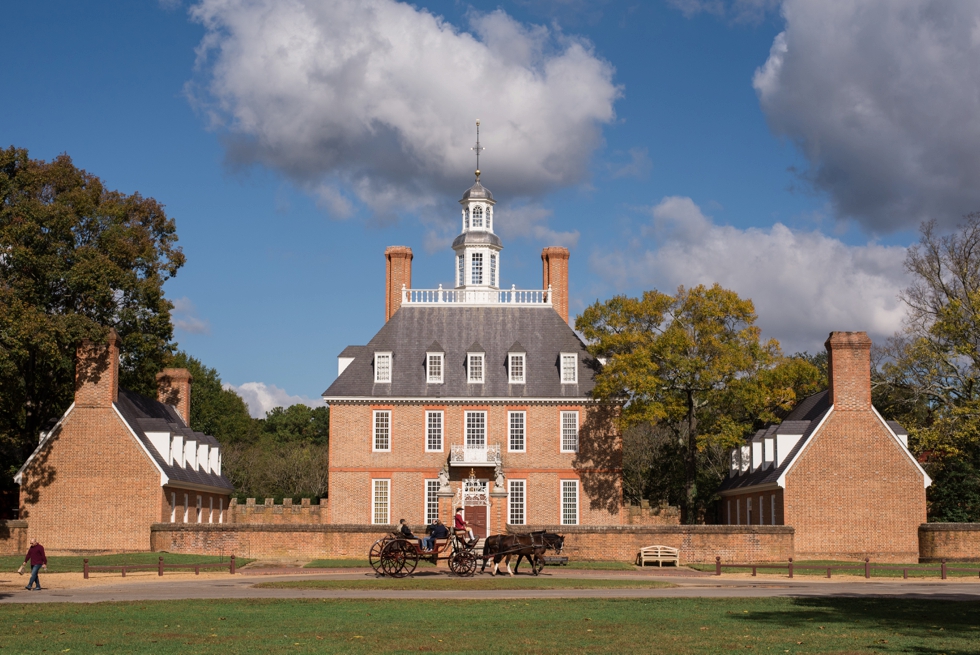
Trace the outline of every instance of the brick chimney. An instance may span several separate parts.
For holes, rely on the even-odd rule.
[[[75,392],[75,404],[79,407],[109,407],[118,400],[119,353],[119,337],[115,330],[110,328],[106,341],[102,343],[95,343],[87,339],[82,341],[76,351]]]
[[[402,298],[402,287],[411,288],[411,265],[413,257],[412,249],[405,246],[390,246],[385,250],[386,266],[385,311],[385,321],[387,322],[401,306]]]
[[[184,421],[186,425],[190,426],[190,409],[192,377],[188,369],[178,368],[166,368],[156,375],[158,390],[158,400],[165,404],[173,406]]]
[[[836,411],[866,410],[871,408],[870,350],[872,343],[866,332],[831,332],[825,346],[828,352],[829,370],[829,386],[830,400]]]
[[[543,266],[543,288],[547,290],[550,284],[552,291],[552,303],[554,308],[567,324],[569,318],[568,313],[568,268],[569,252],[566,247],[545,247],[541,255]]]

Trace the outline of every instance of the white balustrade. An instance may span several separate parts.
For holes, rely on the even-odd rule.
[[[514,285],[510,290],[502,289],[443,289],[441,284],[438,289],[409,289],[402,285],[402,305],[426,305],[453,304],[457,306],[477,306],[511,304],[526,306],[552,306],[552,295],[551,286],[546,290],[518,290]]]
[[[478,465],[495,465],[502,462],[502,452],[499,444],[493,444],[483,448],[468,448],[461,444],[453,444],[450,450],[450,466]]]

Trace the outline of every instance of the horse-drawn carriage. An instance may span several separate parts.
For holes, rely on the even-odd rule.
[[[398,578],[405,577],[414,573],[420,559],[436,564],[440,560],[447,560],[450,571],[457,576],[469,577],[475,574],[478,561],[482,560],[481,573],[485,570],[488,561],[493,560],[494,566],[492,574],[496,575],[500,563],[503,559],[508,573],[513,575],[508,562],[513,557],[518,557],[515,572],[522,558],[526,558],[531,563],[533,575],[537,575],[546,564],[567,562],[567,557],[545,557],[546,550],[553,550],[560,556],[564,543],[564,536],[544,531],[534,532],[524,535],[492,535],[485,540],[482,554],[478,554],[471,544],[455,530],[446,540],[436,539],[433,550],[423,550],[417,540],[405,538],[401,533],[393,533],[374,542],[369,550],[369,561],[376,574]]]

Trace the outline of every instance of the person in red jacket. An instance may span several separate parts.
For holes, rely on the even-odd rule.
[[[463,508],[461,507],[456,510],[456,513],[454,519],[454,529],[458,532],[465,532],[469,538],[468,545],[471,546],[475,545],[478,541],[475,536],[473,530],[463,518]]]
[[[46,570],[47,560],[43,546],[34,537],[30,541],[30,547],[23,563],[17,573],[23,573],[24,564],[31,563],[31,576],[26,587],[28,591],[32,590],[32,584],[36,586],[36,590],[42,590],[38,576],[39,571],[42,567]]]

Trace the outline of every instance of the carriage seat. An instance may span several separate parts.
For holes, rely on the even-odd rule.
[[[642,567],[648,562],[656,562],[658,567],[662,567],[663,563],[672,563],[675,567],[679,565],[679,549],[660,545],[655,545],[641,548],[636,557],[636,564]]]

